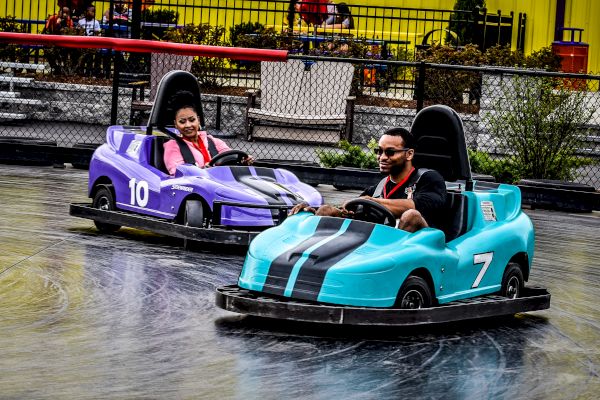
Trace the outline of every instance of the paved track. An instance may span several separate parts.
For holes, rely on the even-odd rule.
[[[87,172],[78,170],[0,165],[0,398],[79,399],[118,398],[297,399],[381,399],[406,398],[459,399],[596,399],[600,389],[600,310],[600,262],[598,258],[599,214],[574,215],[556,212],[528,211],[537,229],[536,257],[529,284],[547,287],[552,295],[551,309],[510,318],[447,325],[422,329],[359,329],[285,323],[244,318],[214,307],[214,287],[235,282],[243,262],[243,254],[232,250],[221,252],[185,252],[177,241],[125,228],[116,235],[99,235],[90,221],[68,217],[68,202],[86,200]],[[356,193],[341,193],[324,186],[326,200],[340,202]]]

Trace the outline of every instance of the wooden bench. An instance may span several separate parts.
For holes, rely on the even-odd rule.
[[[13,92],[16,84],[23,85],[27,85],[31,84],[34,80],[33,78],[29,78],[17,77],[5,75],[0,75],[0,84],[3,83],[8,83],[10,92]]]
[[[0,121],[2,121],[23,120],[27,118],[27,115],[23,113],[2,112],[0,112],[0,113]]]
[[[246,113],[247,140],[269,140],[307,143],[337,144],[342,138],[351,141],[353,128],[354,97],[349,96],[354,72],[352,64],[321,61],[290,60],[286,62],[261,62],[261,70],[260,91],[249,90]],[[260,109],[256,106],[260,98]]]
[[[38,64],[14,62],[0,61],[0,69],[10,69],[9,74],[4,75],[0,75],[0,85],[4,84],[8,84],[8,90],[0,90],[0,105],[2,109],[0,112],[0,121],[24,120],[29,116],[22,110],[26,110],[23,106],[40,106],[46,103],[38,99],[22,98],[21,93],[15,90],[15,86],[28,86],[33,83],[34,78],[28,77],[17,77],[13,76],[15,70],[24,70],[42,71],[46,68],[44,64]]]
[[[45,70],[46,66],[45,64],[32,63],[10,62],[4,61],[0,61],[0,68],[7,69],[11,72],[23,70],[30,70],[36,72]]]

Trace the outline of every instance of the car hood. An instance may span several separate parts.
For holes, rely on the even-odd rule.
[[[327,274],[377,274],[406,264],[413,266],[416,259],[442,251],[445,246],[443,233],[437,229],[426,228],[412,234],[395,228],[371,223],[340,218],[311,216],[308,212],[290,217],[281,225],[261,233],[251,244],[239,281],[240,286],[252,290],[256,290],[277,295],[316,300]]]
[[[302,183],[292,174],[287,173],[287,171],[247,166],[220,166],[200,170],[200,176],[197,168],[193,174],[219,184],[214,190],[218,198],[233,200],[250,201],[254,198],[262,198],[268,204],[274,204],[293,205],[303,201],[320,204],[321,197],[315,195],[316,189]]]

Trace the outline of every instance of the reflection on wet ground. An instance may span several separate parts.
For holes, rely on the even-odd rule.
[[[228,249],[223,252],[191,252],[183,250],[179,242],[128,229],[114,235],[98,235],[90,221],[68,217],[69,201],[86,201],[87,172],[35,167],[0,166],[0,250],[0,393],[2,398],[217,398],[229,399],[326,398],[418,398],[471,399],[489,398],[566,399],[594,399],[600,391],[600,312],[596,304],[600,293],[600,267],[596,242],[600,232],[599,214],[572,215],[558,212],[528,211],[537,229],[536,257],[529,284],[547,287],[552,294],[551,310],[512,317],[416,329],[348,328],[244,318],[215,308],[214,287],[235,282],[243,261],[243,252]]]

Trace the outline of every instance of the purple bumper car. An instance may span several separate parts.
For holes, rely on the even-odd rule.
[[[202,130],[204,122],[197,79],[190,73],[183,71],[172,71],[165,75],[160,83],[147,127],[112,126],[108,128],[105,143],[96,150],[90,162],[89,175],[89,197],[93,199],[93,205],[71,204],[71,215],[93,219],[98,229],[104,232],[116,231],[122,225],[155,231],[164,234],[202,241],[225,243],[248,244],[256,231],[279,224],[295,204],[304,201],[315,207],[323,203],[319,192],[311,186],[300,182],[294,174],[286,170],[239,165],[248,154],[237,150],[223,152],[213,157],[210,168],[200,168],[192,164],[179,165],[174,175],[169,175],[163,161],[165,142],[171,140],[182,141],[171,126],[172,120],[167,111],[167,99],[180,89],[190,90],[194,95]]]

